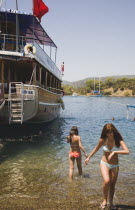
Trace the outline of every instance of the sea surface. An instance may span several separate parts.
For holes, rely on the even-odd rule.
[[[107,123],[113,123],[121,134],[130,151],[130,155],[119,155],[120,165],[119,175],[116,187],[116,191],[114,201],[118,208],[119,209],[135,209],[135,121],[131,120],[135,117],[135,108],[130,108],[127,110],[126,104],[135,105],[135,97],[94,97],[78,96],[74,97],[70,96],[64,96],[65,110],[62,110],[59,118],[48,124],[36,125],[24,125],[20,126],[16,125],[11,127],[7,126],[0,126],[0,184],[0,209],[20,210],[23,209],[31,210],[42,209],[63,209],[61,210],[70,209],[75,210],[98,209],[103,197],[102,194],[102,180],[99,165],[102,154],[102,149],[99,150],[91,159],[88,165],[84,165],[85,156],[83,155],[82,163],[83,167],[83,177],[79,178],[76,164],[74,171],[74,178],[73,182],[69,182],[68,177],[68,170],[69,166],[68,159],[69,145],[66,141],[66,139],[72,126],[77,126],[82,139],[82,143],[87,153],[90,153],[99,140],[103,126]],[[116,120],[111,120],[113,116]]]

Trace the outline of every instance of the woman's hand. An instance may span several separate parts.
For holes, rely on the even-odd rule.
[[[88,163],[90,158],[88,156],[85,161],[86,166]]]
[[[88,158],[88,156],[85,152],[85,157]]]
[[[109,162],[115,153],[114,152],[114,151],[113,152],[112,151],[108,157]]]

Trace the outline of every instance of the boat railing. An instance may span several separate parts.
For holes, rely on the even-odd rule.
[[[24,53],[24,47],[29,43],[33,45],[36,49],[36,53],[34,55],[35,58],[46,68],[51,72],[56,75],[57,75],[57,77],[61,78],[61,73],[59,69],[58,69],[56,65],[53,61],[47,54],[43,48],[42,50],[42,48],[37,42],[33,40],[33,43],[30,43],[30,37],[22,36],[13,35],[9,34],[0,34],[0,50],[3,51],[8,51]]]
[[[23,52],[23,49],[26,44],[26,37],[22,36],[19,36],[7,34],[0,34],[0,50],[5,51],[12,51],[19,52]]]
[[[56,65],[53,61],[41,47],[35,40],[33,43],[34,47],[35,45],[36,51],[36,56],[37,58],[40,62],[41,63],[51,72],[61,78],[61,73],[59,69],[58,69]]]
[[[46,89],[50,91],[55,93],[62,94],[62,90],[60,89],[55,88],[51,87],[46,87]]]

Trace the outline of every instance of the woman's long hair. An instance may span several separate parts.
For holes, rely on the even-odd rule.
[[[114,136],[115,141],[115,145],[118,147],[120,147],[120,141],[123,140],[121,134],[119,132],[112,123],[107,123],[109,124],[104,125],[101,135],[100,139],[101,138],[105,140],[107,137],[107,133],[110,131],[112,131]]]
[[[78,128],[75,126],[73,126],[70,131],[69,136],[69,142],[72,143],[72,136],[74,135],[78,135]]]

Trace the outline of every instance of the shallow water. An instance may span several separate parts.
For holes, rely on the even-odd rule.
[[[75,97],[65,96],[64,100],[66,108],[61,114],[59,118],[51,123],[39,125],[34,125],[12,126],[12,128],[1,126],[1,140],[4,145],[1,150],[0,179],[0,184],[1,188],[0,193],[0,209],[97,209],[102,199],[102,178],[100,173],[99,164],[102,153],[102,150],[95,154],[87,166],[84,165],[84,155],[83,158],[83,171],[84,175],[81,179],[78,175],[76,166],[75,165],[74,179],[73,183],[69,183],[68,178],[68,158],[69,144],[66,143],[66,138],[72,126],[75,125],[79,128],[79,134],[81,135],[83,144],[88,154],[96,144],[100,136],[103,125],[109,122],[113,123],[118,128],[130,150],[130,154],[128,156],[122,155],[120,157],[120,170],[116,188],[115,201],[119,209],[135,209],[135,202],[134,198],[135,186],[135,166],[134,162],[135,154],[135,143],[134,139],[135,135],[135,121],[130,121],[135,115],[135,109],[129,109],[129,119],[127,119],[127,113],[126,104],[135,104],[135,98],[123,97],[108,97],[96,98],[79,96]],[[114,117],[114,122],[110,119]]]

